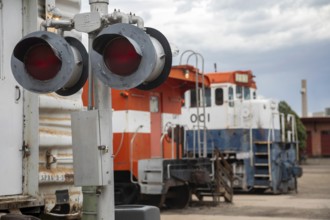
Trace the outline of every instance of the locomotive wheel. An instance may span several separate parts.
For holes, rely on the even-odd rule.
[[[168,208],[181,209],[186,208],[188,205],[191,199],[191,192],[187,184],[182,186],[178,186],[170,188],[166,198],[165,203]]]

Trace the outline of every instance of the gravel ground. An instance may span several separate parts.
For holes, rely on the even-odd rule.
[[[207,206],[191,206],[183,210],[161,210],[161,220],[218,220],[223,219],[234,220],[250,220],[254,219],[259,220],[282,220],[286,219],[291,220],[313,219],[317,220],[321,219],[330,220],[330,158],[321,158],[319,159],[309,159],[302,165],[303,169],[303,175],[298,181],[298,193],[293,192],[287,195],[280,195],[264,194],[260,195],[248,194],[243,194],[235,195],[233,204],[227,204],[222,202],[217,206],[213,207]]]

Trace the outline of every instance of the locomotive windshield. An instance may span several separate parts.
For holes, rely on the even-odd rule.
[[[217,88],[215,91],[215,104],[218,105],[223,105],[224,100],[223,95],[223,89],[221,88]]]

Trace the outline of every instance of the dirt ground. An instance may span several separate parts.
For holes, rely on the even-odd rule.
[[[330,220],[330,158],[321,158],[319,159],[309,159],[302,165],[303,169],[303,176],[298,179],[298,193],[293,192],[287,195],[277,195],[265,194],[261,195],[249,194],[243,194],[235,195],[233,204],[227,204],[222,202],[217,206],[213,207],[207,206],[191,206],[183,210],[161,210],[161,220],[218,220],[223,219],[234,220],[284,220],[313,219],[317,220],[321,219]]]

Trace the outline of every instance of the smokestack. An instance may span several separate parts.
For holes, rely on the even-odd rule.
[[[308,117],[308,111],[307,94],[307,82],[304,78],[301,82],[301,87],[302,103],[302,117]]]

